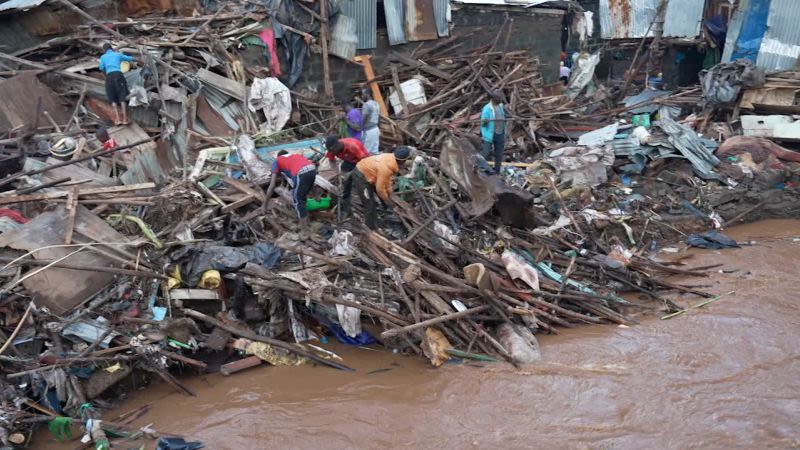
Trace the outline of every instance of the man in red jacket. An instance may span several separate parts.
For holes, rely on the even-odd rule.
[[[340,171],[345,174],[343,182],[340,208],[342,216],[346,217],[350,211],[350,202],[353,182],[351,173],[358,162],[367,157],[371,156],[361,141],[354,138],[344,138],[340,139],[335,136],[329,136],[326,140],[325,146],[327,150],[326,157],[333,162],[337,158],[341,160]]]

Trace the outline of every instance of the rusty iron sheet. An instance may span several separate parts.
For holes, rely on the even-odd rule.
[[[435,18],[433,0],[405,0],[405,34],[408,41],[417,41],[438,39],[438,32]]]
[[[22,284],[36,301],[37,306],[45,306],[58,315],[64,315],[81,303],[103,289],[115,280],[114,274],[51,267],[26,279]],[[55,247],[43,248],[64,243],[64,238],[68,215],[63,204],[54,210],[40,214],[16,230],[6,232],[0,235],[0,248],[6,247],[18,250],[31,251],[42,248],[33,254],[33,259],[52,260],[57,259],[74,252],[76,248]],[[113,243],[128,242],[126,238],[84,207],[79,205],[75,220],[75,235],[89,241]],[[113,261],[96,253],[86,250],[64,260],[65,263],[78,265],[111,266]]]
[[[0,132],[7,132],[14,129],[30,126],[37,122],[36,116],[37,104],[41,98],[41,106],[38,121],[38,126],[48,126],[50,123],[44,114],[45,110],[58,125],[65,126],[71,115],[60,102],[58,96],[50,89],[38,80],[35,72],[24,72],[19,75],[0,82],[0,128]]]
[[[232,136],[235,131],[229,127],[226,121],[211,107],[206,98],[201,94],[197,99],[197,117],[201,120],[202,124],[211,135],[216,136]]]

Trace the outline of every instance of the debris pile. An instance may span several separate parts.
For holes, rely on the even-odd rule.
[[[348,175],[326,155],[325,143],[342,118],[331,93],[292,92],[308,45],[319,46],[327,59],[326,27],[297,20],[298,13],[317,18],[329,14],[294,1],[292,13],[275,15],[291,45],[297,45],[286,85],[277,78],[282,69],[268,55],[275,50],[275,22],[265,27],[266,10],[255,2],[225,2],[213,14],[102,23],[65,0],[64,5],[85,15],[88,24],[73,35],[0,59],[44,73],[14,74],[0,83],[0,89],[19,90],[18,114],[3,117],[3,178],[0,182],[0,353],[3,403],[0,409],[0,440],[16,443],[34,423],[48,423],[56,436],[68,437],[72,423],[82,423],[94,442],[103,442],[107,434],[175,438],[149,428],[134,430],[128,425],[147,410],[108,420],[100,414],[133,387],[161,380],[183,394],[196,395],[181,379],[182,373],[234,373],[254,366],[316,364],[351,371],[337,353],[319,344],[333,340],[349,345],[376,345],[429,358],[434,366],[462,360],[527,364],[540,358],[535,335],[583,324],[634,324],[644,312],[684,310],[672,294],[712,296],[670,277],[704,277],[712,267],[692,267],[658,257],[661,243],[687,231],[707,231],[686,240],[693,246],[725,249],[738,245],[716,230],[766,211],[790,216],[798,198],[798,154],[770,139],[792,138],[793,118],[755,116],[772,102],[753,75],[743,84],[734,67],[710,71],[701,87],[614,93],[593,76],[600,55],[583,54],[566,87],[543,84],[540,60],[525,51],[497,52],[495,43],[466,52],[455,37],[405,53],[393,52],[376,75],[360,80],[381,102],[383,152],[400,143],[417,146],[392,183],[392,208],[379,208],[375,230],[360,224],[367,205],[357,203],[350,218],[339,207]],[[127,72],[131,123],[109,126],[115,119],[95,67],[98,49],[108,38],[137,56],[136,67]],[[270,200],[265,193],[280,153],[299,154],[313,162],[317,173],[305,206],[313,218],[307,228],[299,223],[293,206],[301,200],[282,184]],[[481,111],[499,92],[506,112],[508,150],[498,175],[487,170]],[[763,78],[771,89],[794,89],[798,75],[786,73]],[[246,64],[241,46],[259,46],[259,64]],[[709,95],[709,86],[735,95]]]

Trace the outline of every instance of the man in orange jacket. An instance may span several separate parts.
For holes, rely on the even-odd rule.
[[[377,211],[376,195],[384,205],[391,207],[394,203],[391,196],[393,179],[394,175],[398,172],[403,163],[411,157],[411,150],[408,146],[396,147],[393,152],[367,157],[358,162],[353,173],[354,184],[364,211],[365,224],[371,229],[376,229]]]

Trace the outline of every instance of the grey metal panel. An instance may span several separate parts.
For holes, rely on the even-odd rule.
[[[745,15],[745,12],[748,8],[749,0],[740,0],[739,4],[734,12],[729,25],[726,37],[725,46],[721,60],[723,62],[731,62],[731,57],[740,33]]]
[[[46,0],[10,0],[1,4],[0,5],[0,12],[4,11],[15,10],[24,10],[36,7],[42,4]]]
[[[329,48],[328,50],[330,54],[337,56],[346,60],[351,60],[355,55],[358,44],[358,39],[356,29],[356,23],[354,19],[344,14],[338,14],[335,19],[334,24],[331,28],[331,36]]]
[[[693,0],[670,0],[667,4],[665,13],[663,35],[665,37],[677,37],[694,38],[699,34],[705,5],[703,1]]]
[[[387,26],[387,31],[390,45],[395,45],[407,43],[404,28],[404,0],[384,0],[385,17]]]
[[[762,41],[757,58],[757,66],[761,67],[768,71],[777,71],[791,69],[795,67],[800,50],[800,2],[796,0],[771,0],[766,32]]]
[[[377,4],[376,0],[340,0],[339,5],[343,14],[354,19],[356,24],[356,32],[358,39],[358,44],[357,49],[372,49],[377,47]]]
[[[661,0],[599,0],[599,10],[601,29],[601,38],[606,39],[643,38],[657,12]],[[647,36],[653,36],[652,29]],[[703,0],[689,0],[699,2]]]
[[[447,17],[447,13],[449,6],[449,0],[433,0],[434,16],[436,24],[437,32],[439,37],[444,37],[449,36],[449,29]]]

